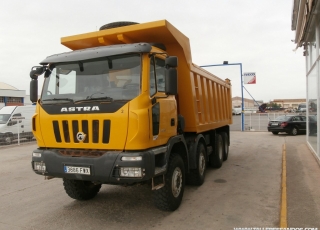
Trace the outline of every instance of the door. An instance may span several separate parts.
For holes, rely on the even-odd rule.
[[[150,56],[150,83],[149,88],[152,105],[151,111],[152,111],[151,117],[152,129],[152,134],[153,146],[157,146],[159,145],[166,144],[169,138],[177,134],[177,114],[176,101],[174,96],[167,96],[165,93],[165,62],[164,57],[158,56]]]

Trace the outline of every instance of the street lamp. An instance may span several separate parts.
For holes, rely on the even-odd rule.
[[[238,65],[240,66],[240,70],[241,86],[241,94],[242,102],[241,109],[242,107],[241,120],[241,131],[244,131],[244,104],[243,91],[243,87],[242,70],[242,63],[228,63],[228,61],[223,61],[223,64],[206,65],[200,66],[201,67],[206,67],[221,66],[234,65]]]

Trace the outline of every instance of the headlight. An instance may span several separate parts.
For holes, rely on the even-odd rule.
[[[120,159],[123,161],[141,161],[142,160],[142,156],[133,156],[131,157],[125,156]]]
[[[41,157],[41,153],[35,152],[33,152],[32,155],[34,157]]]
[[[40,173],[45,173],[46,171],[46,166],[44,162],[34,162],[34,170],[37,171],[42,172]]]
[[[142,172],[141,168],[124,167],[123,167],[121,167],[120,174],[121,177],[142,177]]]

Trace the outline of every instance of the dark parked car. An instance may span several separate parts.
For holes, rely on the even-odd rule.
[[[276,135],[280,132],[285,132],[292,135],[296,135],[299,133],[305,133],[306,131],[306,124],[307,124],[305,115],[282,115],[273,120],[269,121],[268,126],[268,131],[271,132]],[[309,129],[310,135],[313,134],[317,133],[317,122],[315,117],[313,116],[309,116]]]

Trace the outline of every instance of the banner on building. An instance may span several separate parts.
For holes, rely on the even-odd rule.
[[[243,73],[243,76],[244,84],[256,84],[256,73],[254,72],[245,72],[247,73]]]

